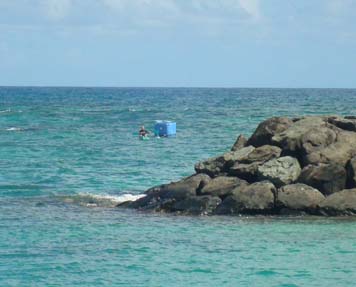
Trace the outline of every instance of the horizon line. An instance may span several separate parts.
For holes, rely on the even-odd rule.
[[[102,85],[94,86],[87,85],[89,86],[80,85],[76,86],[66,85],[0,85],[0,88],[93,88],[126,89],[164,89],[162,88],[171,89],[321,89],[328,90],[326,89],[334,90],[338,89],[343,90],[355,90],[356,87],[347,87],[343,88],[339,87],[274,87],[270,86],[262,87],[264,86],[258,87],[248,87],[228,86],[230,87],[224,86],[109,86],[111,85],[106,86]]]

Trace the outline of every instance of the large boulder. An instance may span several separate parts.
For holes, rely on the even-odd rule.
[[[332,164],[327,164],[309,165],[304,168],[303,169],[299,178],[297,182],[304,183],[317,189],[323,193],[324,195],[328,195],[341,190],[345,188],[346,182],[346,171],[344,167],[338,164],[330,163]]]
[[[356,187],[356,157],[353,157],[347,164],[346,169],[347,167],[347,186],[348,188],[352,188]]]
[[[356,133],[347,131],[338,131],[337,136],[337,140],[331,144],[322,149],[315,150],[307,155],[306,154],[305,161],[306,164],[331,163],[335,163],[340,165],[345,166],[350,159],[356,155]]]
[[[323,117],[306,117],[299,120],[284,131],[273,136],[272,141],[275,145],[277,145],[283,149],[284,154],[288,154],[293,155],[303,160],[306,155],[315,151],[318,151],[328,146],[336,140],[337,136],[337,129],[333,126],[327,123]]]
[[[172,205],[171,212],[178,212],[186,214],[210,214],[214,212],[217,206],[221,203],[221,199],[219,197],[215,196],[193,196],[177,202]]]
[[[278,187],[289,184],[295,182],[298,178],[300,174],[301,170],[298,160],[294,158],[289,156],[273,159],[269,161],[258,167],[257,173],[260,180],[269,180],[273,183]]]
[[[322,214],[335,216],[336,215],[356,215],[356,189],[347,189],[334,193],[326,198],[320,205],[321,211]]]
[[[180,198],[189,196],[196,195],[196,192],[203,188],[211,179],[208,175],[204,174],[196,174],[189,177],[183,179],[177,182],[173,182],[168,184],[165,184],[148,189],[145,193],[147,195],[153,195],[166,198]]]
[[[199,193],[199,195],[211,195],[218,196],[223,198],[230,194],[231,194],[232,190],[237,187],[243,187],[248,185],[248,183],[244,180],[234,177],[221,176],[213,179],[206,185],[203,187]]]
[[[301,210],[310,212],[315,214],[315,211],[323,200],[325,199],[324,195],[317,190],[305,184],[298,183],[284,186],[279,189],[278,192],[276,204],[279,208],[283,208],[291,210]]]
[[[252,145],[256,147],[258,147],[264,145],[269,145],[272,143],[271,139],[275,134],[280,133],[284,131],[290,126],[294,123],[291,119],[283,117],[274,117],[269,119],[268,119],[258,125],[257,129],[255,131],[248,141],[247,145]]]
[[[279,147],[268,145],[263,145],[253,150],[246,156],[233,164],[229,169],[228,174],[239,177],[246,180],[250,182],[255,181],[257,172],[258,166],[271,159],[279,157],[281,153],[281,149]]]
[[[273,212],[275,205],[275,196],[276,190],[273,184],[267,181],[263,181],[252,184],[244,188],[237,188],[232,192],[233,194],[225,199],[223,201],[216,209],[216,214],[222,215],[227,214],[269,214]]]
[[[246,146],[247,142],[247,140],[241,133],[236,140],[234,144],[231,149],[231,151],[236,151]]]

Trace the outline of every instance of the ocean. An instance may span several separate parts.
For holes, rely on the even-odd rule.
[[[317,114],[356,115],[356,89],[258,89],[186,88],[66,88],[0,87],[0,286],[232,286],[356,286],[356,220],[351,218],[325,218],[239,217],[207,216],[195,217],[153,214],[115,208],[116,203],[138,196],[151,186],[176,180],[193,173],[195,162],[228,151],[240,133],[249,136],[261,120],[274,116],[295,116]],[[170,138],[152,138],[148,141],[139,141],[137,134],[141,125],[152,131],[155,120],[171,120],[177,122],[177,136]]]

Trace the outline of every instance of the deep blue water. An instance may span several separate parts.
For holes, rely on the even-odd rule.
[[[253,286],[353,286],[356,281],[356,220],[308,218],[303,219],[216,217],[182,217],[144,214],[111,207],[126,194],[139,194],[152,185],[174,180],[193,173],[194,162],[228,150],[240,133],[250,135],[258,123],[267,117],[283,115],[296,116],[307,114],[356,114],[356,90],[288,89],[211,89],[115,88],[4,88],[0,89],[0,286]],[[175,138],[152,139],[148,141],[138,141],[137,130],[143,124],[152,131],[155,120],[177,121],[177,134]],[[87,203],[96,202],[96,207]]]

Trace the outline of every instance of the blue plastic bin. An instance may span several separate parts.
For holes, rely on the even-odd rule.
[[[175,122],[167,121],[157,121],[154,127],[156,137],[157,136],[164,137],[175,136],[176,134],[176,124]]]

